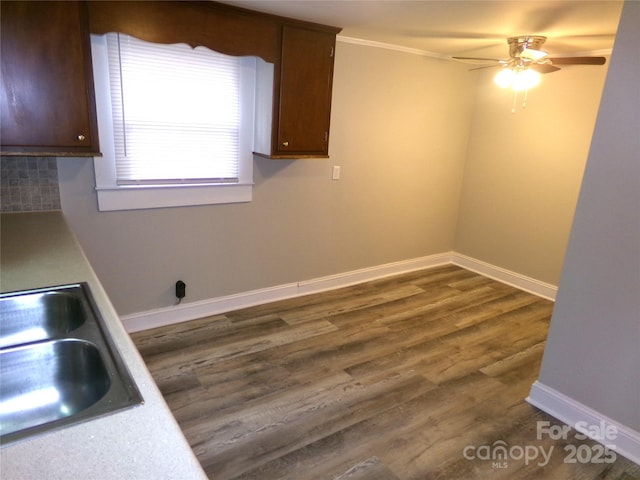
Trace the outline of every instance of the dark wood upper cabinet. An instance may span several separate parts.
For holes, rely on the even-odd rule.
[[[335,34],[294,26],[284,25],[282,35],[282,53],[280,69],[279,100],[277,109],[274,113],[273,156],[287,157],[292,156],[328,156],[328,146],[335,44]]]
[[[25,155],[91,156],[99,153],[89,36],[86,21],[86,5],[81,2],[59,1],[48,2],[4,1],[0,2],[1,42],[2,47],[1,64],[1,153]]]

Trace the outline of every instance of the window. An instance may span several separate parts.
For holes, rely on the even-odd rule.
[[[166,45],[151,43],[116,33],[102,36],[92,35],[92,49],[100,141],[103,157],[94,159],[99,210],[113,210],[240,202],[250,201],[252,193],[252,149],[256,59],[247,57],[233,57],[214,52],[204,47],[192,48],[185,44]]]

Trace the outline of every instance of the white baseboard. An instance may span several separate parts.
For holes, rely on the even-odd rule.
[[[452,257],[452,263],[466,269],[473,271],[482,275],[512,286],[549,300],[555,301],[557,290],[557,286],[546,283],[540,281],[470,257],[459,253],[453,252]]]
[[[135,332],[182,322],[275,301],[343,287],[376,279],[451,263],[452,253],[448,252],[396,262],[308,280],[199,301],[122,316],[121,319],[128,332]]]
[[[320,292],[352,285],[381,278],[444,265],[451,264],[452,252],[448,252],[418,258],[390,263],[343,273],[300,282],[298,283],[299,293],[301,295]]]
[[[182,303],[178,305],[151,310],[122,316],[121,320],[128,332],[135,332],[183,322],[260,304],[297,296],[297,284],[286,284],[278,286],[194,302]]]
[[[123,316],[121,318],[128,332],[135,332],[182,322],[270,302],[348,286],[385,277],[448,264],[453,264],[547,299],[555,300],[557,287],[455,252],[446,252],[428,256],[375,266],[323,277],[220,297],[147,311]]]
[[[584,434],[603,444],[615,446],[614,450],[634,462],[640,465],[640,433],[607,417],[577,401],[548,386],[536,381],[532,386],[530,394],[525,400],[530,404],[540,409]],[[594,426],[614,427],[616,431],[615,439],[603,440],[592,435],[587,429]],[[582,425],[588,426],[586,430],[579,427]]]

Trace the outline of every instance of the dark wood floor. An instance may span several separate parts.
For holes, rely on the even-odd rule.
[[[343,480],[422,479],[595,479],[628,480],[640,478],[640,467],[619,456],[614,463],[567,463],[573,445],[596,457],[596,444],[574,438],[572,431],[565,440],[537,439],[537,422],[560,423],[523,401],[539,371],[553,303],[451,265],[279,302],[134,334],[133,338],[202,465],[211,479],[338,479]],[[498,451],[499,446],[506,446],[508,454],[504,460],[484,460],[487,455]]]

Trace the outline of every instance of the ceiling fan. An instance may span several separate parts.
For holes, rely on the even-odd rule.
[[[518,92],[524,92],[523,108],[526,106],[528,90],[540,84],[540,74],[546,74],[561,70],[555,65],[603,65],[606,61],[605,57],[588,56],[572,57],[549,57],[547,53],[540,49],[548,37],[537,35],[511,37],[507,39],[509,46],[509,59],[505,60],[499,59],[468,57],[452,57],[453,59],[462,60],[487,61],[495,63],[488,65],[484,65],[470,70],[500,66],[504,67],[494,76],[494,81],[500,88],[510,88],[513,92],[513,103],[511,112],[515,113],[516,105],[518,98]]]
[[[494,64],[481,66],[471,70],[494,67],[497,66],[502,66],[515,71],[522,71],[527,69],[531,69],[543,74],[550,73],[561,69],[555,65],[602,65],[606,62],[606,58],[597,56],[563,57],[549,57],[548,54],[540,49],[548,37],[537,35],[525,35],[521,36],[508,37],[507,41],[509,46],[509,59],[506,60],[500,59],[469,57],[462,57],[454,56],[453,59],[462,60],[469,60],[495,62]]]
[[[605,57],[590,56],[570,57],[549,57],[547,53],[540,49],[547,37],[538,35],[511,37],[507,39],[509,46],[509,59],[505,60],[499,59],[468,57],[451,57],[455,59],[494,62],[493,64],[480,66],[471,70],[500,66],[504,67],[494,76],[494,81],[500,88],[510,88],[513,92],[513,101],[512,112],[515,112],[516,104],[518,97],[518,92],[524,92],[523,108],[526,106],[528,90],[539,84],[541,80],[540,75],[554,72],[561,69],[555,65],[603,65],[606,61]]]

